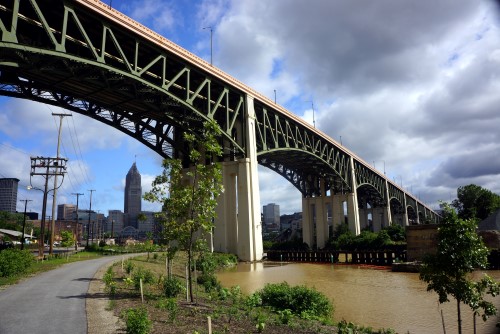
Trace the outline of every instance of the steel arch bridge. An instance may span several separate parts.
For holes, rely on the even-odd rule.
[[[228,197],[219,202],[230,214],[223,212],[222,234],[217,237],[224,250],[235,251],[242,259],[259,260],[262,246],[259,241],[260,215],[258,189],[257,163],[272,169],[292,183],[302,194],[305,208],[308,200],[339,196],[338,201],[346,201],[340,197],[352,194],[353,219],[349,218],[351,227],[359,233],[359,210],[386,208],[385,222],[391,224],[391,212],[404,216],[401,224],[425,220],[437,221],[437,215],[428,207],[340,144],[275,103],[215,67],[119,12],[96,0],[0,0],[0,94],[54,105],[88,116],[115,128],[133,137],[165,158],[182,158],[185,149],[181,134],[187,131],[197,133],[205,120],[215,120],[222,130],[226,188],[246,189],[238,197],[239,219]],[[311,225],[303,230],[316,228]]]

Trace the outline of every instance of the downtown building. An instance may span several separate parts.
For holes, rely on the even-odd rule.
[[[57,208],[57,220],[75,220],[76,212],[76,205],[72,204],[59,204]]]
[[[157,224],[154,213],[147,211],[142,211],[142,194],[141,175],[138,170],[136,163],[134,162],[126,176],[124,196],[124,212],[122,213],[117,210],[110,210],[108,218],[107,229],[113,224],[114,226],[114,235],[119,236],[123,239],[129,238],[136,239],[145,239],[149,233],[155,234]]]
[[[138,216],[141,211],[142,205],[142,195],[141,176],[138,170],[135,161],[126,175],[125,191],[124,196],[124,228],[130,226],[138,229]]]
[[[280,206],[274,203],[269,203],[271,204],[264,205],[263,208],[263,220],[264,232],[279,231],[280,229]]]
[[[16,213],[18,187],[19,179],[15,178],[0,178],[0,211],[4,211],[12,213]]]

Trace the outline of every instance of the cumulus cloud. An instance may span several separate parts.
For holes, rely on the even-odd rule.
[[[500,59],[498,26],[489,2],[453,1],[402,3],[387,1],[365,4],[349,2],[323,1],[310,2],[277,0],[268,2],[234,1],[223,15],[217,28],[220,64],[222,68],[270,98],[274,89],[278,91],[279,102],[312,124],[312,111],[304,101],[314,98],[316,126],[335,140],[340,141],[356,154],[379,169],[385,164],[388,177],[401,183],[428,204],[448,198],[464,182],[475,182],[499,193],[500,187],[490,179],[500,174],[495,161],[482,159],[495,151],[491,144],[499,141],[498,120]],[[260,171],[262,203],[278,201],[275,182],[281,177]],[[300,208],[300,201],[282,197],[282,201],[295,204],[282,206]]]

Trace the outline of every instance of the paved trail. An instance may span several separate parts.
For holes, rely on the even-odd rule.
[[[68,264],[54,270],[40,274],[0,292],[0,334],[16,334],[20,333],[27,334],[49,334],[53,333],[64,334],[87,334],[86,298],[88,294],[89,285],[98,269],[105,264],[122,258],[113,256]],[[100,294],[92,294],[91,298],[106,298]]]

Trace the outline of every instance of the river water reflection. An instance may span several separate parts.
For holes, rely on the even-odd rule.
[[[441,317],[442,310],[447,333],[456,333],[456,304],[453,299],[450,303],[439,304],[435,292],[426,292],[426,284],[420,281],[416,273],[394,273],[389,270],[371,269],[364,267],[339,265],[298,263],[289,264],[273,263],[259,263],[249,264],[243,263],[232,269],[222,272],[217,275],[223,286],[227,287],[239,285],[244,293],[249,294],[263,287],[267,283],[276,283],[286,281],[291,285],[303,285],[314,287],[332,299],[335,307],[334,320],[338,321],[343,319],[365,326],[369,326],[375,329],[384,328],[394,328],[398,333],[427,334],[444,333]],[[493,317],[484,324],[481,318],[477,319],[477,333],[485,334],[500,333],[495,326],[497,318]],[[463,333],[473,333],[473,317],[467,306],[462,306]],[[500,280],[500,271],[491,271],[487,273],[496,280]],[[495,303],[500,310],[500,297],[496,297]]]

